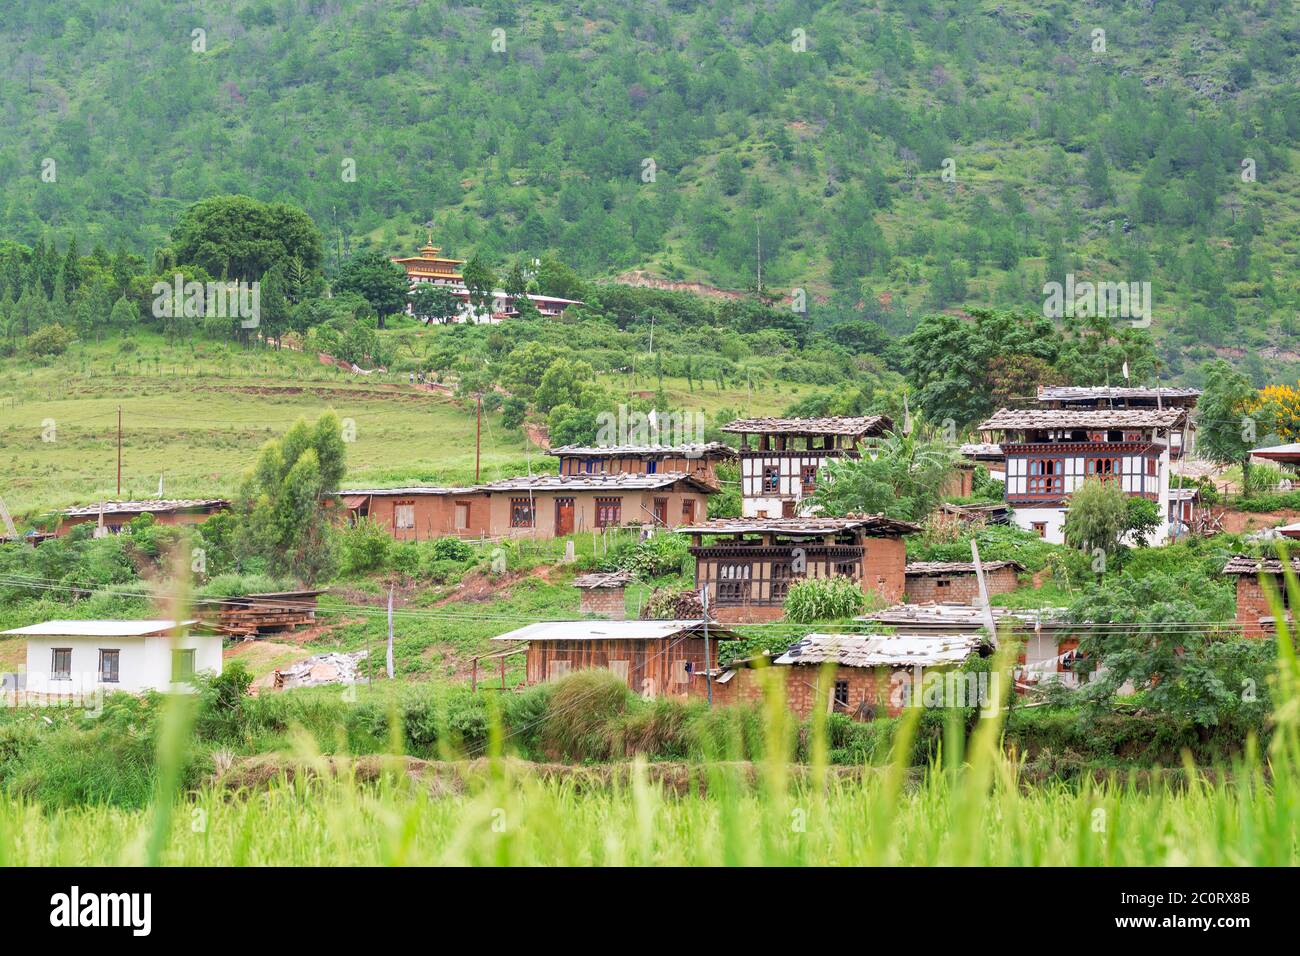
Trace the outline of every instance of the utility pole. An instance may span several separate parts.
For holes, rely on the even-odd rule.
[[[117,436],[117,498],[121,499],[121,471],[122,449],[122,410],[119,404],[117,411],[118,415]]]
[[[998,648],[998,638],[995,619],[992,611],[983,568],[979,553],[977,542],[972,536],[971,543],[971,550],[978,583],[980,602],[984,609],[986,624],[989,630],[992,644],[994,648]]]
[[[651,318],[649,344],[649,352],[652,358],[653,356],[653,341],[655,317],[654,313],[651,313]]]
[[[388,637],[386,660],[386,670],[388,679],[393,679],[394,675],[394,652],[393,647],[394,641],[393,618],[393,610],[394,590],[391,584],[388,596],[388,611],[387,615]]]
[[[476,476],[475,480],[476,484],[479,482],[480,476],[481,438],[481,412],[482,408],[481,397],[481,393],[477,397],[476,430]]]
[[[712,709],[713,701],[710,646],[708,631],[708,589],[707,584],[702,587],[700,592],[703,611],[703,631],[708,705]]]

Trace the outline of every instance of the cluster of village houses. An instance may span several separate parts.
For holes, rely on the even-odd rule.
[[[576,579],[583,620],[533,623],[493,639],[502,649],[474,661],[488,667],[523,651],[528,684],[554,680],[579,668],[605,668],[621,676],[636,692],[726,702],[755,700],[772,673],[783,677],[788,704],[803,717],[819,706],[863,718],[897,712],[926,673],[950,671],[974,656],[988,654],[997,633],[1014,632],[1024,645],[1015,678],[1020,689],[1051,679],[1076,684],[1077,633],[1049,611],[1021,612],[990,606],[990,597],[1016,588],[1025,569],[1015,561],[907,562],[904,538],[919,528],[881,515],[825,516],[809,502],[828,460],[872,454],[873,442],[894,426],[886,416],[740,419],[724,428],[737,443],[554,448],[559,474],[515,477],[467,487],[344,488],[334,497],[349,520],[370,519],[397,540],[543,538],[630,527],[688,536],[695,563],[695,586],[708,613],[682,620],[625,620],[627,572],[587,574]],[[1195,448],[1195,389],[1108,387],[1041,387],[1035,408],[1002,409],[979,426],[981,442],[965,445],[943,507],[953,520],[1010,522],[1059,543],[1071,493],[1088,477],[1117,483],[1127,494],[1154,500],[1163,519],[1154,536],[1157,544],[1196,532],[1199,505],[1195,488],[1176,480]],[[250,635],[313,621],[316,591],[231,598],[192,621],[49,622],[7,632],[28,638],[26,689],[55,691],[74,674],[92,674],[98,684],[121,690],[182,689],[196,670],[220,670],[222,637]],[[810,634],[790,646],[718,666],[717,643],[737,638],[736,626],[779,622],[790,586],[801,579],[848,577],[887,606],[859,618],[861,633]],[[230,502],[208,499],[109,502],[65,510],[53,536],[92,522],[98,534],[115,533],[145,511],[166,525],[201,522]],[[1238,581],[1238,624],[1248,637],[1269,634],[1273,625],[1258,576],[1282,573],[1279,561],[1235,557],[1223,571]],[[738,460],[742,516],[707,520],[708,496],[721,490],[717,464]],[[977,461],[1006,487],[1001,504],[967,505]],[[1256,450],[1260,457],[1292,465],[1300,460],[1300,445]]]

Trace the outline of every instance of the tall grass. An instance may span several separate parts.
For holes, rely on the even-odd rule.
[[[700,752],[686,762],[651,764],[641,758],[599,766],[535,764],[503,755],[521,728],[534,727],[542,746],[563,756],[660,731],[675,715],[665,704],[634,708],[604,675],[586,675],[530,702],[536,716],[508,730],[495,696],[486,707],[485,756],[470,761],[454,747],[456,714],[439,704],[426,717],[439,761],[422,761],[402,755],[413,729],[403,726],[395,698],[376,733],[387,734],[387,754],[374,759],[326,753],[313,733],[293,729],[288,751],[268,760],[260,777],[246,766],[218,772],[186,790],[182,739],[193,725],[186,710],[169,711],[157,736],[159,773],[150,806],[134,809],[100,804],[56,805],[16,791],[0,799],[0,865],[184,864],[189,865],[1071,865],[1294,865],[1300,861],[1300,670],[1281,603],[1273,593],[1279,629],[1272,732],[1266,750],[1252,737],[1239,757],[1210,771],[1195,766],[1188,750],[1181,776],[1120,774],[1070,784],[1028,782],[1023,758],[1007,747],[1005,700],[992,702],[972,724],[956,709],[945,713],[940,745],[919,773],[913,766],[916,741],[930,715],[911,707],[896,723],[890,744],[859,766],[832,766],[833,722],[824,712],[803,726],[788,711],[774,668],[757,675],[767,682],[756,753],[744,720],[716,719],[698,739]],[[1018,647],[1006,639],[991,664],[1005,693]],[[1289,571],[1285,580],[1293,607],[1300,607],[1300,585]],[[581,705],[592,702],[601,717],[599,733]],[[817,676],[824,693],[829,673]]]

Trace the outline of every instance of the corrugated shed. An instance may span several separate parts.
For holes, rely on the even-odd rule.
[[[632,455],[699,458],[700,457],[736,457],[736,450],[721,442],[710,442],[701,444],[668,445],[617,445],[596,447],[572,445],[550,448],[547,453],[556,456],[609,457]]]

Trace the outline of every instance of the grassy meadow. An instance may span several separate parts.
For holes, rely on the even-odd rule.
[[[360,376],[320,364],[315,355],[265,349],[246,350],[199,339],[192,345],[167,343],[159,336],[138,335],[76,344],[64,355],[35,364],[18,359],[0,360],[0,493],[15,516],[116,497],[117,408],[123,412],[122,498],[155,497],[161,475],[167,497],[206,497],[232,493],[264,441],[282,434],[301,416],[314,420],[327,407],[353,422],[355,440],[348,445],[348,482],[361,485],[412,482],[459,484],[474,482],[476,421],[473,408],[444,395],[411,388],[404,372]],[[754,414],[773,414],[799,396],[799,388],[776,384],[720,390],[666,378],[663,391],[674,405],[711,415],[721,408],[751,409]],[[483,415],[481,475],[483,481],[556,469],[556,462],[518,432],[501,428],[499,412]],[[656,389],[653,378],[605,376],[605,384],[632,392]],[[443,329],[397,331],[404,338],[441,335]]]

